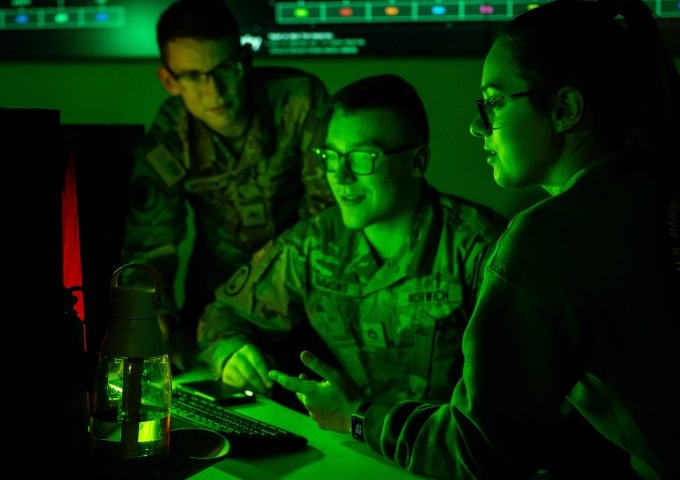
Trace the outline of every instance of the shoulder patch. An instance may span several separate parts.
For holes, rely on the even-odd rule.
[[[225,291],[227,295],[231,296],[235,296],[239,294],[247,283],[249,277],[251,272],[251,267],[248,263],[240,267],[232,276],[227,283],[225,287]]]
[[[147,160],[169,188],[171,187],[186,175],[186,171],[178,159],[169,151],[165,145],[160,144],[148,153]]]

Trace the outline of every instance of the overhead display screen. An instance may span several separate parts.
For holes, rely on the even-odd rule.
[[[517,14],[546,2],[519,0],[361,0],[319,1],[228,0],[242,27],[242,42],[251,44],[257,56],[374,56],[383,57],[416,56],[479,55],[486,51],[499,24]],[[158,58],[158,52],[155,40],[155,25],[162,11],[171,4],[171,0],[0,0],[0,60],[62,60],[143,59]],[[647,0],[648,4],[660,20],[664,34],[673,51],[680,54],[680,3],[676,0]]]

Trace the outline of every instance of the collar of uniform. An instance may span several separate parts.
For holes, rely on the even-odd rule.
[[[426,183],[424,183],[423,194],[419,205],[419,209],[409,242],[400,248],[393,257],[384,263],[364,288],[363,293],[367,294],[380,289],[388,287],[406,277],[417,275],[419,272],[430,269],[437,252],[442,225],[441,216],[441,210],[438,192]]]
[[[430,185],[424,181],[422,196],[418,215],[414,224],[408,248],[409,261],[405,264],[406,268],[404,276],[414,276],[424,270],[430,271],[439,246],[443,224],[439,192]]]

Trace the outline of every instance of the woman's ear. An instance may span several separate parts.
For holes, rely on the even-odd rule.
[[[555,101],[553,119],[555,127],[555,131],[559,133],[563,133],[571,129],[581,121],[583,115],[584,99],[580,90],[574,87],[566,86],[559,89],[555,97]]]
[[[173,76],[168,70],[165,66],[160,66],[157,71],[157,74],[163,86],[167,92],[171,95],[175,96],[180,95],[181,91],[180,85]]]
[[[420,178],[424,176],[426,171],[429,164],[430,156],[430,148],[426,145],[421,145],[416,151],[413,158],[413,164],[411,170],[411,176],[414,178]]]

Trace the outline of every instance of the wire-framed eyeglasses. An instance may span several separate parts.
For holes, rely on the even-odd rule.
[[[241,61],[233,61],[229,60],[219,64],[209,71],[203,72],[196,70],[192,70],[179,73],[175,72],[166,65],[165,67],[172,77],[183,87],[188,90],[195,90],[200,88],[207,84],[210,78],[218,79],[224,81],[232,81],[240,79],[243,75],[244,71],[243,65]]]
[[[530,96],[555,91],[551,88],[545,88],[541,89],[536,89],[500,96],[493,96],[486,99],[475,99],[476,104],[485,129],[487,132],[491,132],[493,129],[490,118],[494,109],[500,109],[508,102],[514,100]]]
[[[316,157],[321,163],[325,171],[331,173],[337,172],[341,167],[342,159],[346,160],[347,167],[352,174],[361,176],[374,174],[375,168],[375,163],[378,159],[397,154],[406,152],[422,145],[420,144],[410,144],[385,150],[375,151],[371,151],[358,149],[342,153],[330,148],[322,147],[313,148],[312,151]]]

